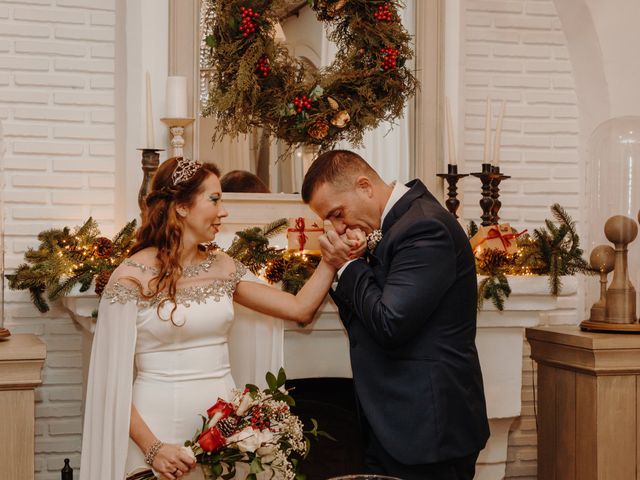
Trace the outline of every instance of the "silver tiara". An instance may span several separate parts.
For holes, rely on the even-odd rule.
[[[177,165],[174,170],[172,174],[172,180],[174,186],[181,182],[189,180],[201,167],[202,165],[200,162],[186,158],[180,157],[177,161]]]

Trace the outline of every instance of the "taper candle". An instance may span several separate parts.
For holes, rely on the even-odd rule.
[[[166,99],[166,112],[165,117],[170,118],[187,118],[187,78],[184,76],[170,76],[167,78]]]
[[[499,165],[500,156],[501,140],[501,136],[503,121],[505,110],[505,101],[503,100],[500,114],[497,121],[496,131],[494,141],[493,159],[492,163],[495,167]]]
[[[447,127],[448,149],[448,163],[452,165],[457,165],[455,144],[454,138],[455,138],[452,125],[452,119],[450,107],[449,98],[445,97],[446,108],[445,112]]]
[[[491,104],[490,99],[491,98],[487,97],[486,107],[485,124],[485,139],[484,148],[483,163],[490,163],[491,151]]]
[[[147,148],[151,149],[155,148],[154,132],[153,125],[152,105],[151,92],[151,85],[150,74],[147,70],[146,75],[146,120]]]

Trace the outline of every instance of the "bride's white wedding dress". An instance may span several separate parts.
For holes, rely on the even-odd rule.
[[[144,454],[130,438],[128,433],[131,401],[154,434],[164,443],[181,444],[192,437],[202,423],[201,416],[219,398],[230,399],[235,384],[232,376],[228,340],[234,318],[233,293],[239,280],[254,280],[243,266],[222,253],[211,253],[204,262],[186,269],[177,286],[175,310],[171,321],[172,302],[162,302],[166,294],[149,297],[142,295],[138,283],[146,293],[148,283],[157,272],[153,268],[127,260],[115,270],[101,300],[89,374],[81,464],[81,480],[120,480],[135,470],[148,468],[144,461]],[[252,357],[258,335],[241,335],[235,336],[250,346],[237,348]],[[261,375],[274,365],[270,362],[257,368],[258,358],[248,370],[261,370]],[[194,480],[203,478],[199,467],[183,478]]]

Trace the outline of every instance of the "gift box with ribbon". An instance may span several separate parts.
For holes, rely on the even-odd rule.
[[[505,224],[485,226],[479,228],[478,232],[470,239],[470,242],[475,254],[477,254],[488,249],[500,250],[508,254],[514,254],[518,252],[517,237],[521,234],[514,232],[510,225],[505,223]]]
[[[287,233],[288,250],[293,251],[310,254],[320,255],[320,249],[319,238],[324,232],[324,226],[322,220],[301,217],[289,219],[289,226]]]

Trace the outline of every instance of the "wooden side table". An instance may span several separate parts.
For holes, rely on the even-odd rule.
[[[46,346],[37,336],[30,334],[18,334],[0,342],[0,465],[2,465],[2,478],[32,480],[34,476],[34,431],[35,421],[34,390],[41,382],[41,371],[46,355]]]
[[[576,326],[527,328],[526,335],[531,347],[531,355],[538,365],[538,480],[628,480],[640,478],[638,469],[640,454],[640,335],[583,332]]]

